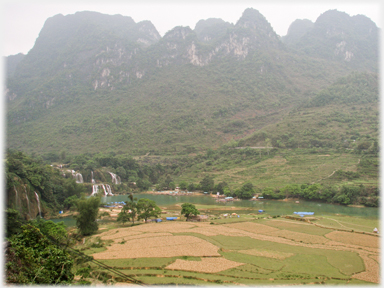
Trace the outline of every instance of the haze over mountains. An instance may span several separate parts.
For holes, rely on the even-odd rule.
[[[285,123],[297,113],[304,113],[305,109],[335,105],[350,105],[346,113],[369,109],[376,118],[368,121],[378,122],[373,106],[377,108],[378,39],[379,29],[369,18],[361,15],[351,17],[343,12],[331,10],[320,15],[314,24],[308,20],[295,20],[289,29],[287,35],[281,38],[275,33],[265,17],[254,9],[246,9],[235,25],[214,18],[199,21],[193,31],[190,27],[176,27],[161,37],[150,21],[135,22],[129,17],[118,15],[111,16],[93,12],[79,12],[73,15],[58,15],[47,19],[34,46],[27,55],[20,54],[7,57],[6,97],[7,101],[7,147],[30,152],[44,153],[63,150],[73,153],[108,151],[137,154],[156,153],[187,153],[218,147],[230,141],[243,139],[249,146],[265,141],[267,137],[258,137],[258,131],[270,131],[272,146],[278,146],[278,142],[289,148],[289,137],[285,140],[285,134],[293,133],[302,147],[311,147],[327,141],[320,139],[314,144],[314,137],[302,137],[305,131],[314,127],[301,126],[302,130],[293,131],[290,127],[278,133],[277,125]],[[377,125],[373,123],[355,131],[361,136],[377,137]],[[327,139],[335,145],[343,145],[351,131],[345,126],[335,139]],[[327,129],[320,125],[317,130]]]

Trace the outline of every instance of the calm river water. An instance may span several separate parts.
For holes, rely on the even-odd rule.
[[[166,206],[181,203],[186,203],[210,205],[217,205],[225,207],[244,207],[251,208],[246,211],[232,209],[227,211],[239,213],[258,213],[258,210],[263,210],[268,214],[272,216],[277,215],[293,215],[293,212],[315,212],[314,215],[317,216],[336,215],[336,214],[366,218],[378,219],[379,215],[379,209],[366,207],[362,208],[336,205],[324,203],[311,202],[300,200],[300,203],[271,200],[259,200],[255,201],[243,200],[224,203],[217,203],[214,198],[207,195],[195,196],[189,196],[183,195],[175,196],[150,194],[140,193],[133,196],[138,199],[143,198],[154,200],[158,206]],[[128,199],[128,195],[119,195],[117,196],[106,196],[101,198],[102,203],[129,201]],[[75,226],[75,220],[69,216],[65,218],[57,219],[50,219],[55,222],[64,221],[64,224],[68,226]],[[224,213],[222,210],[220,213]]]

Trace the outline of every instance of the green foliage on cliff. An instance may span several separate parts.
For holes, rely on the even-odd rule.
[[[63,177],[59,170],[54,168],[47,164],[39,157],[31,157],[19,151],[8,150],[6,154],[6,163],[5,167],[6,175],[7,207],[12,207],[18,210],[24,215],[28,215],[29,218],[35,218],[36,215],[30,215],[31,211],[37,211],[33,209],[38,204],[35,199],[37,193],[40,197],[41,205],[44,213],[61,210],[63,207],[65,199],[74,195],[78,196],[85,191],[83,186],[77,184],[71,175],[67,178]]]
[[[45,221],[41,220],[37,221],[30,221],[26,223],[13,223],[19,227],[20,233],[13,233],[16,231],[8,230],[5,265],[6,271],[6,283],[18,284],[61,285],[70,284],[74,277],[72,269],[74,263],[72,258],[68,251],[62,249],[56,242],[64,243],[68,236],[63,223],[56,224],[51,221]]]
[[[98,13],[84,12],[65,16],[59,15],[48,19],[33,49],[20,61],[13,76],[7,80],[8,95],[7,114],[7,143],[9,147],[29,152],[52,153],[63,150],[73,153],[96,152],[100,151],[128,153],[139,155],[145,154],[149,151],[157,154],[190,153],[222,145],[233,139],[237,140],[281,119],[303,103],[313,98],[316,105],[340,95],[352,94],[355,103],[362,103],[358,96],[364,87],[337,82],[337,86],[323,91],[321,95],[316,95],[320,90],[325,89],[336,80],[357,70],[353,63],[359,62],[359,71],[378,71],[372,65],[360,60],[377,61],[377,56],[359,47],[364,43],[373,49],[378,28],[366,19],[346,16],[342,13],[325,13],[308,33],[299,38],[307,43],[300,48],[313,52],[300,54],[297,49],[287,49],[281,42],[264,16],[254,9],[246,9],[235,26],[216,18],[199,22],[194,31],[187,27],[176,27],[161,38],[151,23],[144,21],[136,24],[128,17],[103,15]],[[334,61],[318,54],[335,48],[335,41],[346,41],[346,48],[357,37],[360,41],[352,47],[354,58],[349,61]],[[322,34],[328,27],[333,27],[338,34],[327,42],[328,36]],[[342,97],[333,104],[349,102],[349,97]],[[315,35],[316,41],[305,40],[309,34]],[[368,76],[365,84],[374,85]],[[365,37],[364,31],[372,31]],[[341,39],[344,32],[346,38]]]

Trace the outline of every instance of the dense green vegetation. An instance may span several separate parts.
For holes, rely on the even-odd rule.
[[[319,184],[307,185],[298,185],[295,184],[286,186],[282,189],[265,188],[261,195],[266,199],[281,199],[290,197],[303,199],[311,201],[320,201],[345,205],[354,204],[362,204],[369,207],[378,207],[379,193],[378,188],[366,187],[362,185],[358,186],[343,186],[340,188],[325,186]]]
[[[100,203],[100,197],[90,197],[87,199],[83,197],[77,201],[76,205],[77,211],[80,213],[74,217],[76,217],[76,225],[81,235],[90,235],[98,230],[98,223],[96,222],[98,215]]]
[[[160,39],[156,30],[149,22],[136,24],[130,17],[109,16],[88,12],[65,16],[56,16],[48,20],[33,49],[18,64],[12,77],[6,79],[9,90],[7,109],[7,146],[27,152],[48,153],[82,153],[103,151],[135,155],[193,153],[220,146],[231,140],[238,140],[273,123],[282,125],[298,106],[307,101],[314,107],[341,94],[345,95],[333,104],[353,103],[359,105],[374,104],[378,97],[376,76],[377,70],[372,64],[377,60],[376,46],[377,28],[369,19],[353,18],[341,12],[331,11],[324,14],[310,32],[316,41],[307,40],[298,46],[307,52],[301,53],[294,45],[288,49],[276,35],[264,16],[254,9],[247,9],[235,26],[214,18],[199,23],[194,31],[188,28],[177,27]],[[351,44],[354,57],[347,62],[340,58],[345,51],[335,58],[328,57],[338,40]],[[346,31],[345,39],[338,34],[330,40],[323,32],[327,30]],[[305,142],[314,146],[318,145],[320,134],[306,136]],[[200,64],[196,64],[186,56],[191,54],[191,44],[195,47]],[[224,52],[222,47],[238,47],[244,54],[234,51]],[[281,138],[276,140],[289,147],[296,143]],[[303,125],[306,131],[314,128],[309,123]],[[137,41],[138,37],[149,41],[145,45]],[[363,31],[371,31],[365,39]],[[336,80],[336,87],[327,89]],[[324,123],[326,115],[317,121]],[[361,49],[364,44],[371,49]],[[335,93],[337,87],[344,91]],[[246,45],[241,41],[248,38]]]
[[[193,214],[195,216],[200,214],[200,213],[196,208],[194,204],[189,203],[185,203],[181,205],[181,207],[182,209],[180,213],[186,217],[186,221],[188,221]]]
[[[14,284],[25,284],[62,285],[72,283],[74,276],[72,269],[74,264],[73,257],[57,243],[64,244],[69,241],[68,235],[66,231],[66,227],[62,223],[56,224],[51,221],[45,221],[40,219],[27,222],[21,218],[17,210],[9,209],[6,212],[7,219],[6,242],[6,282]]]

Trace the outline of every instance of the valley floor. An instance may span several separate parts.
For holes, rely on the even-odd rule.
[[[289,284],[360,284],[379,283],[380,260],[379,237],[372,233],[347,230],[352,227],[360,226],[364,231],[368,230],[361,221],[333,219],[311,219],[323,225],[314,225],[310,222],[293,220],[281,217],[272,218],[268,217],[260,218],[242,214],[240,218],[218,219],[207,222],[197,222],[175,221],[134,225],[128,224],[116,226],[111,224],[106,226],[96,235],[89,238],[79,247],[99,261],[117,270],[146,284],[184,284],[205,285],[209,284],[248,285],[270,284],[274,285]],[[125,282],[121,277],[111,276],[108,281],[115,284]],[[103,243],[102,247],[94,248],[92,243]]]

